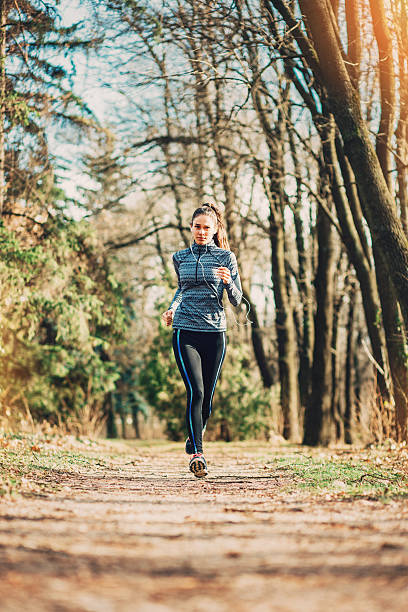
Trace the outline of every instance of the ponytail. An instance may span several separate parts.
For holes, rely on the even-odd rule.
[[[192,217],[192,221],[198,216],[204,214],[213,217],[216,223],[217,229],[216,233],[214,235],[214,240],[215,244],[221,248],[226,250],[230,250],[224,219],[221,210],[215,204],[209,203],[205,203],[199,208],[195,210]]]

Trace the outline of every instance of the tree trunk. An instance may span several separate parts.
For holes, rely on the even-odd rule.
[[[398,50],[399,82],[400,90],[399,94],[400,102],[400,106],[399,119],[396,134],[397,153],[396,158],[398,189],[398,196],[400,207],[400,213],[401,219],[406,235],[408,236],[408,146],[407,138],[408,134],[408,67],[406,64],[406,58],[408,55],[408,42],[406,38],[406,33],[408,30],[408,21],[407,6],[401,3],[400,26],[400,34],[398,44]]]
[[[302,302],[303,320],[302,330],[300,334],[299,351],[299,373],[298,377],[299,383],[300,404],[303,408],[306,406],[310,391],[311,368],[313,352],[314,333],[313,322],[313,302],[311,281],[309,282],[309,269],[310,256],[308,257],[305,245],[302,213],[302,196],[301,171],[292,129],[289,126],[288,134],[289,138],[289,142],[297,185],[297,201],[292,210],[294,219],[298,260],[298,277],[297,282]]]
[[[140,427],[139,422],[139,416],[140,412],[137,406],[133,406],[132,411],[132,422],[135,433],[136,440],[137,439],[141,439]]]
[[[222,419],[220,423],[220,439],[226,442],[231,442],[232,439],[228,422],[226,419]]]
[[[396,439],[400,441],[407,440],[408,393],[407,345],[403,328],[400,311],[394,288],[389,276],[381,251],[374,247],[375,266],[382,308],[382,320],[384,325],[392,382],[395,411],[395,431]],[[388,401],[384,405],[385,411],[384,418],[387,419],[387,413],[392,411],[392,407]]]
[[[383,3],[379,0],[370,0],[370,6],[374,31],[379,55],[378,70],[379,76],[381,103],[381,114],[377,137],[376,148],[377,156],[384,175],[385,180],[391,193],[391,141],[393,134],[395,111],[395,81],[393,51],[391,36],[388,26]]]
[[[334,299],[333,316],[332,346],[331,351],[332,384],[331,411],[335,432],[335,437],[336,441],[343,441],[344,437],[344,426],[340,411],[340,400],[341,396],[340,391],[340,378],[341,374],[340,367],[340,363],[338,347],[339,333],[339,324],[341,308],[343,303],[344,293],[339,295]]]
[[[374,247],[376,270],[381,299],[384,325],[386,332],[387,344],[393,382],[395,407],[395,423],[397,440],[407,440],[408,377],[406,341],[397,298],[384,261],[384,254],[381,249]],[[378,159],[388,186],[391,193],[391,139],[393,135],[395,108],[395,81],[393,51],[392,41],[384,9],[383,3],[378,1],[370,0],[370,7],[379,56],[378,66],[381,100],[381,117],[378,131],[376,148]]]
[[[310,391],[310,382],[313,351],[314,333],[312,288],[308,278],[306,262],[306,254],[303,236],[301,215],[295,212],[294,217],[299,266],[299,289],[302,299],[302,309],[303,315],[302,319],[303,325],[301,341],[299,348],[299,383],[300,403],[305,408]]]
[[[356,302],[356,289],[353,285],[349,294],[349,308],[347,326],[346,362],[345,363],[345,400],[344,423],[344,440],[346,444],[352,444],[353,440],[353,423],[352,419],[354,402],[353,383],[353,366],[354,360],[352,354],[356,352],[356,348],[354,338],[354,318]]]
[[[250,311],[249,318],[252,322],[251,327],[251,336],[255,359],[259,369],[264,387],[269,389],[273,384],[274,380],[273,373],[265,352],[263,338],[263,333],[260,327],[258,316],[254,305],[250,299],[250,297],[245,287],[245,282],[242,286],[243,290],[243,295],[250,305]]]
[[[282,180],[284,169],[283,135],[285,123],[285,114],[280,110],[276,125],[270,124],[270,114],[263,104],[258,87],[254,86],[251,91],[253,103],[269,149],[269,167],[267,171],[256,162],[256,166],[262,178],[265,194],[269,202],[269,224],[271,251],[273,289],[276,313],[276,328],[277,332],[280,386],[280,397],[283,416],[283,435],[286,439],[297,442],[300,436],[299,425],[300,399],[298,385],[298,376],[297,341],[295,324],[293,314],[293,308],[287,286],[285,251],[284,220],[283,215],[285,204]],[[288,92],[280,89],[282,108],[285,104]]]
[[[361,0],[345,0],[345,10],[347,26],[347,38],[348,62],[348,69],[351,81],[356,90],[358,89],[360,77],[360,66],[362,46],[361,45],[361,19],[360,4]]]
[[[106,434],[107,438],[118,438],[118,434],[117,427],[115,419],[115,414],[113,404],[113,398],[112,391],[106,394],[103,407],[103,411],[106,416],[106,427],[107,429]]]
[[[325,212],[319,206],[317,214],[318,254],[318,264],[315,282],[317,308],[315,316],[315,336],[312,373],[311,393],[305,413],[304,434],[303,443],[314,446],[320,444],[326,445],[333,439],[333,425],[331,411],[331,357],[334,284],[333,280],[335,260],[333,244],[332,225]]]
[[[271,208],[270,223],[270,231],[272,266],[272,278],[276,312],[276,323],[278,346],[279,369],[281,390],[280,395],[284,422],[283,431],[283,436],[287,439],[295,442],[299,441],[299,398],[297,372],[297,360],[296,353],[297,345],[292,310],[286,288],[284,237],[281,219],[276,220],[276,211]]]
[[[364,251],[345,192],[341,186],[343,182],[338,164],[335,142],[335,130],[333,124],[323,137],[323,151],[325,162],[330,170],[331,188],[338,218],[342,233],[342,239],[347,251],[350,260],[355,269],[360,284],[363,301],[364,312],[374,358],[384,373],[378,372],[378,384],[383,402],[391,400],[390,380],[386,350],[384,331],[378,324],[378,319],[380,311],[380,304],[374,270],[372,269],[371,264]],[[343,167],[347,172],[347,166],[343,161]]]
[[[394,204],[386,183],[376,154],[371,143],[369,132],[361,113],[359,97],[352,85],[343,60],[340,49],[325,0],[298,0],[301,10],[306,19],[312,35],[315,54],[312,58],[313,67],[319,80],[327,90],[330,108],[340,129],[346,154],[349,159],[355,175],[361,196],[365,216],[369,225],[373,242],[381,250],[386,262],[388,273],[396,289],[397,297],[400,303],[406,329],[408,324],[408,240],[404,233],[401,222],[396,213]]]
[[[1,1],[0,4],[0,216],[3,212],[6,188],[5,181],[5,115],[6,93],[6,72],[5,68],[6,54],[6,20],[8,11],[7,10],[5,2]]]

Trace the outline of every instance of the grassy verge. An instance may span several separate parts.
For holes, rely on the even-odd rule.
[[[94,470],[109,467],[109,456],[102,442],[68,436],[33,434],[1,434],[0,439],[0,497],[12,498],[22,494],[27,496],[44,494],[59,490],[63,486],[59,481],[58,474],[78,472],[92,468]]]
[[[390,444],[381,448],[336,452],[328,450],[305,449],[297,453],[278,456],[266,462],[265,468],[272,470],[275,475],[290,475],[288,490],[292,491],[296,490],[310,492],[329,499],[338,498],[365,498],[385,501],[397,498],[408,497],[408,449]]]

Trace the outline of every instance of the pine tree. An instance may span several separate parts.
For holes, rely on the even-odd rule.
[[[35,0],[5,0],[0,3],[0,53],[1,57],[0,72],[0,210],[3,215],[21,214],[20,207],[34,206],[41,210],[47,209],[47,201],[56,199],[49,196],[55,189],[55,167],[50,155],[47,134],[50,125],[63,126],[67,129],[90,127],[93,121],[91,112],[70,88],[67,61],[74,50],[81,48],[85,50],[95,43],[94,39],[83,40],[80,36],[80,26],[62,27],[59,23],[58,2],[48,3]]]

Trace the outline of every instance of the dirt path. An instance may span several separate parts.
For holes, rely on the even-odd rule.
[[[186,458],[177,444],[156,447],[146,447],[94,470],[76,468],[71,471],[44,471],[43,480],[56,489],[33,497],[0,502],[0,608],[2,612],[33,610],[38,611],[157,612],[169,610],[215,612],[219,611],[340,612],[407,611],[408,605],[408,501],[339,500],[332,496],[316,498],[300,489],[288,493],[286,482],[291,476],[265,466],[265,453],[273,454],[273,449],[267,448],[208,445],[210,476],[202,482],[186,473]]]

